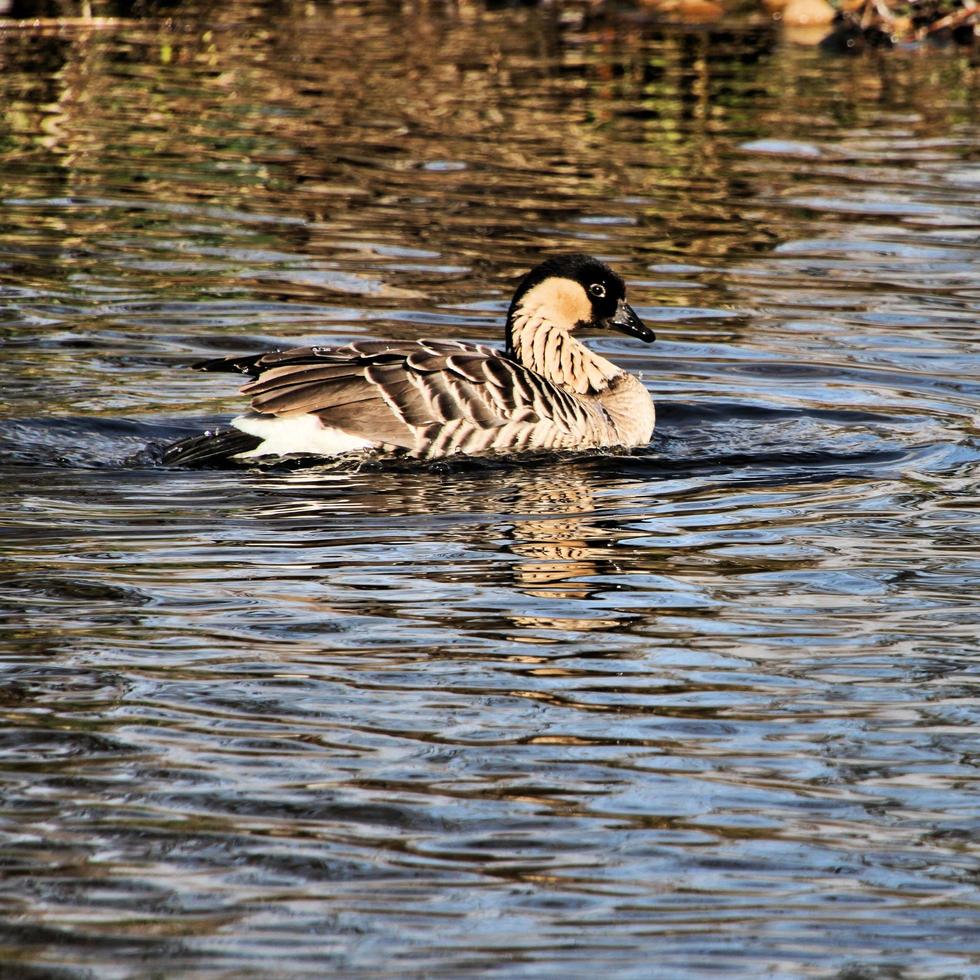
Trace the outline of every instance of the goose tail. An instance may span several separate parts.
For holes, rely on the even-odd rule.
[[[229,465],[238,454],[254,450],[263,442],[263,438],[232,428],[223,430],[207,431],[201,435],[189,437],[172,444],[164,450],[162,461],[163,465],[186,467],[217,467]]]

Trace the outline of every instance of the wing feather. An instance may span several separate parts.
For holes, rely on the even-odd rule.
[[[252,411],[261,415],[315,414],[326,425],[376,443],[428,454],[439,444],[488,448],[513,437],[519,444],[522,430],[547,423],[563,431],[583,419],[584,408],[572,396],[502,353],[486,347],[439,341],[397,342],[359,341],[339,348],[309,347],[217,359],[201,364],[208,370],[243,371],[254,378],[243,386],[242,393],[250,397]]]

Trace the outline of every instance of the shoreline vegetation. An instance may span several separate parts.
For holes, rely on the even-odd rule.
[[[578,9],[590,18],[610,16],[692,26],[707,26],[717,22],[758,24],[770,21],[782,26],[789,41],[815,45],[844,54],[868,49],[913,48],[920,46],[980,49],[980,0],[540,0],[543,4]],[[180,0],[0,0],[0,30],[26,30],[102,29],[132,18],[174,16],[181,8]],[[484,0],[489,6],[526,5],[534,0]],[[473,0],[444,0],[446,7],[473,7]],[[305,7],[316,7],[318,3],[307,0]],[[338,3],[321,0],[325,8]],[[352,5],[349,0],[339,0],[344,5]]]
[[[827,32],[820,42],[825,48],[846,50],[850,48],[867,46],[883,48],[921,44],[927,42],[939,45],[975,46],[980,35],[980,4],[972,0],[832,0],[763,0],[764,4],[774,17],[783,20],[788,27],[827,27]]]
[[[718,21],[739,19],[757,23],[765,18],[781,24],[792,41],[819,45],[828,50],[845,53],[869,48],[908,48],[926,44],[938,47],[980,47],[980,0],[746,0],[636,0],[641,10],[651,11],[667,22],[707,25]]]

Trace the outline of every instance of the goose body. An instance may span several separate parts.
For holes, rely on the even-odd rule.
[[[240,391],[251,399],[250,411],[234,419],[229,430],[183,440],[168,449],[163,461],[180,465],[301,455],[331,457],[359,451],[433,459],[457,454],[484,455],[534,450],[640,446],[649,442],[656,421],[653,401],[639,379],[587,348],[572,333],[581,328],[615,329],[649,342],[655,338],[626,302],[624,281],[602,262],[585,255],[566,255],[547,260],[527,274],[518,287],[507,315],[506,350],[455,342],[417,341],[365,341],[339,347],[308,347],[200,362],[199,369],[239,372],[252,378]]]

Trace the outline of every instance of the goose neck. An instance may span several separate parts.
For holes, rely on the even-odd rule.
[[[614,364],[597,354],[573,337],[569,330],[556,324],[540,311],[518,307],[512,314],[508,327],[508,353],[523,365],[551,382],[581,395],[597,395],[606,390],[611,380],[622,372]]]

